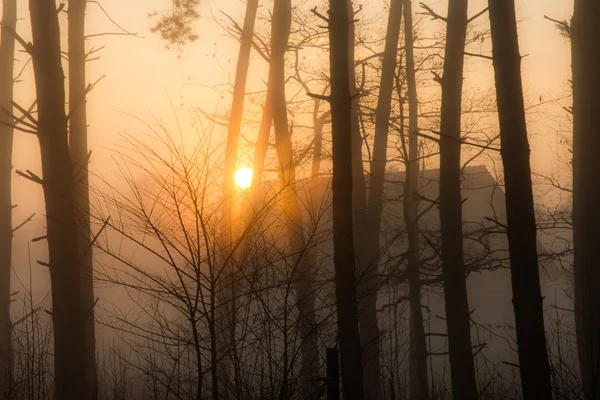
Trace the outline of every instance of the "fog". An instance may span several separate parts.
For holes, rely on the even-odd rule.
[[[414,53],[419,136],[409,131],[410,98],[404,17],[392,72],[394,77],[386,126],[383,176],[377,176],[375,158],[389,1],[354,1],[356,37],[352,109],[345,113],[362,135],[357,156],[355,140],[351,176],[354,250],[356,327],[360,340],[365,396],[352,397],[344,386],[351,376],[340,322],[341,304],[336,236],[336,152],[332,147],[333,91],[330,81],[330,39],[327,33],[328,2],[317,0],[292,1],[290,38],[284,47],[283,116],[267,84],[277,58],[271,40],[274,1],[259,1],[237,142],[232,160],[227,152],[239,52],[247,2],[236,0],[200,0],[189,26],[197,39],[173,46],[152,27],[185,1],[151,0],[87,1],[85,16],[85,79],[90,85],[86,96],[90,219],[94,274],[95,351],[98,398],[105,399],[145,398],[202,399],[327,399],[326,348],[340,348],[342,399],[457,399],[456,354],[450,349],[441,216],[444,167],[440,155],[445,38],[448,21],[436,18],[417,2],[412,2]],[[537,234],[533,245],[537,250],[546,340],[555,398],[583,399],[588,384],[580,373],[575,326],[572,201],[573,100],[571,39],[558,30],[556,21],[571,21],[573,0],[515,0],[518,40]],[[489,17],[486,11],[469,23],[464,54],[460,162],[461,215],[468,314],[467,322],[478,393],[480,399],[529,398],[522,382],[513,297],[515,284],[507,233],[523,230],[510,224],[510,203],[503,164]],[[38,135],[15,130],[12,157],[12,227],[20,226],[12,238],[11,278],[14,366],[8,398],[62,398],[55,385],[51,273],[44,186],[22,176],[30,172],[44,179]],[[17,41],[14,65],[14,103],[27,110],[36,100],[36,78],[30,56]],[[68,4],[58,13],[68,115],[69,111]],[[17,36],[33,44],[29,6],[42,0],[18,1]],[[256,169],[262,121],[266,112],[272,113],[263,169]],[[410,273],[415,227],[418,255],[415,290]],[[428,0],[426,6],[445,17],[448,1]],[[487,9],[489,1],[469,1],[469,17]],[[408,196],[411,163],[417,167],[416,196]],[[378,237],[371,258],[362,255],[370,236]],[[233,183],[225,184],[229,162],[237,174]],[[372,200],[376,182],[381,182],[380,205]],[[374,209],[380,215],[374,234],[371,218]],[[371,308],[375,327],[364,326]],[[414,139],[416,154],[407,148]],[[361,189],[364,211],[358,206]],[[414,217],[406,213],[414,203]]]

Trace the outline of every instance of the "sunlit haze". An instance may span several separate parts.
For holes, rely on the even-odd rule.
[[[0,400],[9,375],[17,390],[41,400],[54,396],[55,378],[73,386],[87,378],[55,374],[53,360],[85,351],[86,373],[97,368],[99,396],[55,396],[86,400],[112,398],[322,400],[329,381],[339,388],[365,381],[365,399],[448,399],[459,376],[469,376],[481,399],[522,398],[520,364],[546,355],[522,357],[525,336],[557,360],[555,380],[579,394],[582,334],[573,312],[585,296],[574,290],[576,283],[593,281],[576,272],[575,241],[598,234],[600,214],[590,208],[576,213],[573,198],[590,207],[600,202],[573,172],[600,170],[594,158],[574,156],[599,144],[595,140],[573,140],[579,127],[599,128],[600,122],[577,122],[585,110],[600,114],[598,96],[576,97],[599,79],[577,77],[577,65],[599,65],[573,56],[585,48],[570,26],[576,2],[592,4],[594,0],[513,0],[468,0],[447,0],[1,0],[0,59],[0,135],[0,186]],[[325,368],[337,347],[359,372],[330,378]],[[536,312],[537,342],[515,326]],[[588,216],[597,226],[577,235],[573,215]],[[346,37],[346,5],[356,12],[350,23],[354,36]],[[52,342],[54,331],[86,338]],[[14,375],[4,374],[14,352]],[[504,15],[492,7],[510,3]],[[31,51],[47,38],[43,53]],[[587,259],[598,260],[590,244]],[[51,11],[36,14],[33,4]],[[78,360],[63,363],[75,371]],[[17,18],[8,10],[16,2]],[[511,33],[499,35],[498,25]]]
[[[242,168],[237,170],[235,174],[234,179],[236,183],[241,189],[245,189],[250,187],[252,182],[252,178],[253,174],[252,169],[248,168]]]

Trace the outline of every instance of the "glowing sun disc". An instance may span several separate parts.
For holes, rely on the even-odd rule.
[[[253,175],[252,169],[248,168],[242,168],[238,170],[237,170],[234,177],[235,183],[242,189],[246,189],[250,187],[251,186],[252,178],[252,173]]]

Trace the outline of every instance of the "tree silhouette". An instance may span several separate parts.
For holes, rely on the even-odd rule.
[[[75,199],[77,210],[77,227],[79,235],[79,261],[81,265],[81,276],[82,306],[84,310],[88,310],[86,314],[85,350],[86,366],[86,387],[89,392],[88,398],[97,399],[96,348],[94,315],[95,300],[93,284],[93,265],[90,218],[89,183],[88,165],[91,154],[88,150],[87,105],[86,97],[91,87],[86,85],[85,13],[87,1],[83,0],[70,0],[68,10],[69,100],[69,143],[71,158],[74,164]]]
[[[440,197],[439,201],[442,248],[442,263],[450,365],[451,369],[453,396],[458,399],[478,399],[474,363],[471,346],[470,323],[463,249],[462,218],[462,202],[460,186],[461,159],[461,113],[464,57],[467,25],[467,0],[449,0],[448,6],[447,29],[443,75],[441,79],[442,95],[440,130]]]
[[[335,281],[337,305],[338,329],[342,378],[342,391],[345,399],[364,400],[361,348],[358,323],[357,291],[353,239],[353,215],[352,200],[352,143],[350,135],[352,130],[352,98],[350,93],[349,54],[348,48],[349,38],[349,12],[347,0],[330,0],[329,20],[331,99],[333,178],[332,188],[333,196],[333,236]]]
[[[11,181],[12,177],[13,122],[11,118],[9,123],[0,123],[0,396],[8,396],[12,377],[12,354],[11,345],[12,337],[11,333],[12,329],[10,317],[12,253],[12,238],[13,234],[12,217],[13,206],[11,201],[12,189]],[[15,48],[15,37],[9,30],[15,31],[17,19],[17,5],[16,0],[2,0],[2,14],[0,52],[0,105],[2,112],[12,116],[13,86],[13,75]]]
[[[600,188],[594,181],[593,176],[600,166],[598,151],[600,147],[600,115],[597,96],[600,92],[600,77],[597,72],[600,67],[600,57],[597,50],[600,43],[600,29],[597,21],[600,16],[600,4],[594,1],[584,0],[575,0],[571,26],[573,94],[573,223],[575,312],[577,331],[577,344],[579,355],[580,367],[586,398],[591,399],[600,399],[600,344],[597,340],[600,336],[600,271],[596,246],[597,224],[600,220],[600,210],[598,206],[600,199]]]
[[[513,298],[519,357],[519,368],[524,399],[552,399],[552,391],[550,371],[545,335],[542,297],[540,288],[539,267],[537,252],[537,232],[529,159],[529,146],[527,134],[520,68],[521,57],[519,52],[514,1],[505,1],[489,0],[489,8],[498,110],[500,123],[501,153],[504,168],[507,222],[507,232],[509,245]]]
[[[75,205],[75,184],[74,167],[69,153],[68,140],[68,123],[65,107],[64,75],[61,63],[60,36],[58,14],[54,3],[42,0],[30,0],[30,10],[33,44],[25,44],[32,57],[36,87],[38,109],[37,132],[41,151],[43,179],[31,173],[25,176],[42,185],[46,206],[47,232],[52,299],[52,316],[54,332],[54,355],[55,397],[61,399],[73,398],[82,399],[92,398],[86,383],[88,378],[85,341],[89,309],[84,308],[81,286],[82,271],[79,256],[79,242],[77,226],[77,211]]]

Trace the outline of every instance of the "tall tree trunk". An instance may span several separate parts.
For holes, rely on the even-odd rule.
[[[290,130],[288,126],[287,105],[285,93],[285,54],[287,49],[291,26],[292,12],[291,0],[275,0],[272,15],[271,50],[269,87],[272,91],[273,107],[273,118],[276,144],[280,167],[280,177],[286,213],[289,248],[295,262],[296,271],[292,274],[296,292],[296,304],[298,312],[301,349],[300,379],[309,383],[305,385],[308,389],[303,395],[307,398],[315,397],[316,392],[316,379],[319,375],[319,363],[316,330],[315,312],[314,308],[315,299],[311,283],[310,270],[310,259],[305,248],[303,222],[300,205],[300,201],[296,188],[295,168]],[[285,379],[288,371],[284,371]],[[288,391],[284,390],[282,394]]]
[[[362,147],[363,143],[360,126],[360,119],[359,115],[360,109],[359,96],[359,90],[356,84],[355,57],[355,26],[353,23],[349,25],[348,56],[349,87],[352,98],[351,109],[351,134],[352,156],[352,172],[353,186],[352,199],[354,218],[354,226],[355,232],[363,232],[366,227],[367,221],[367,192],[362,155]],[[361,260],[361,254],[366,254],[362,249],[365,242],[362,235],[356,233],[354,237],[353,241],[358,258],[358,264],[357,269],[359,280],[364,274],[363,269],[367,267],[368,261]],[[355,21],[355,16],[352,0],[347,0],[348,16],[348,21]],[[361,303],[362,293],[359,297],[359,307],[361,315],[363,314]],[[376,325],[371,325],[372,329],[378,329]]]
[[[33,43],[30,49],[32,56],[38,107],[38,136],[42,158],[43,186],[46,208],[48,245],[52,300],[52,315],[54,331],[54,358],[55,398],[60,399],[88,399],[89,393],[86,386],[87,368],[85,335],[87,322],[84,313],[81,288],[81,269],[79,264],[77,221],[75,199],[74,169],[69,153],[67,120],[65,109],[64,75],[61,63],[60,34],[57,10],[54,1],[42,0],[29,0]]]
[[[600,169],[600,105],[598,98],[600,91],[600,2],[593,0],[575,0],[574,13],[572,21],[573,119],[573,218],[574,240],[575,306],[579,362],[585,391],[587,399],[600,399],[600,266],[597,249],[597,234],[600,223],[600,187],[597,182],[597,173]]]
[[[407,255],[410,313],[410,345],[409,364],[410,394],[411,398],[424,400],[429,398],[427,361],[428,357],[421,301],[420,255],[419,242],[418,199],[419,191],[418,125],[418,102],[415,71],[412,8],[411,0],[404,0],[405,63],[406,67],[408,105],[409,113],[408,140],[408,158],[405,163],[406,171],[405,191],[403,204],[404,218],[408,235],[408,251]]]
[[[319,116],[321,100],[316,99],[313,112],[314,145],[313,150],[313,157],[311,165],[311,176],[313,181],[319,185],[318,180],[320,176],[321,161],[323,157],[323,132],[328,119],[330,118],[331,110],[327,111]],[[320,202],[320,198],[313,199],[313,208]],[[314,210],[316,213],[316,208]]]
[[[247,79],[259,0],[248,0],[245,13],[244,22],[240,39],[240,45],[236,70],[231,112],[228,128],[225,159],[223,191],[223,201],[221,227],[224,247],[225,245],[226,253],[233,250],[231,245],[237,240],[232,224],[232,203],[234,191],[234,177],[236,169],[239,141],[245,100]],[[235,315],[236,311],[235,274],[234,259],[232,259],[224,265],[223,283],[218,288],[219,293],[218,300],[224,305],[218,308],[217,319],[219,341],[218,345],[222,361],[217,369],[213,368],[219,375],[219,379],[212,378],[212,389],[213,395],[218,397],[220,393],[226,399],[228,395],[227,387],[231,381],[230,376],[233,366],[231,360],[236,332],[236,324]],[[234,379],[236,383],[239,379]]]
[[[537,251],[537,233],[529,156],[530,152],[527,134],[521,75],[521,58],[519,50],[514,0],[489,0],[489,11],[491,30],[494,68],[501,141],[501,153],[504,169],[507,222],[507,229],[519,362],[523,399],[552,399],[551,380],[544,326],[543,304],[540,285]]]
[[[12,374],[12,328],[10,318],[10,293],[12,249],[12,221],[11,182],[13,138],[13,129],[6,125],[0,125],[0,397],[7,397],[10,390]],[[0,46],[0,107],[12,113],[13,87],[13,76],[15,45],[15,39],[5,28],[15,30],[17,19],[17,7],[16,0],[3,0],[1,41]]]
[[[350,93],[353,97],[351,103],[351,132],[350,136],[352,155],[352,190],[353,224],[354,231],[353,242],[358,264],[356,268],[358,283],[359,324],[363,351],[366,362],[365,380],[370,381],[365,389],[365,396],[372,396],[372,391],[382,387],[381,379],[380,352],[380,333],[377,319],[376,304],[377,288],[368,288],[370,281],[368,275],[375,275],[376,266],[372,265],[367,250],[368,246],[366,236],[362,234],[368,228],[367,201],[367,189],[362,156],[362,147],[363,143],[360,126],[360,114],[359,90],[356,85],[355,56],[355,26],[352,22],[349,26],[348,50],[349,54],[348,60],[349,82]],[[347,0],[348,14],[348,21],[355,21],[355,16],[352,1]],[[370,289],[376,293],[369,293]],[[373,340],[366,340],[368,336]]]
[[[331,93],[333,177],[332,187],[333,195],[333,228],[334,260],[338,329],[340,349],[343,397],[347,400],[364,400],[361,347],[358,326],[357,290],[353,241],[352,174],[352,145],[351,141],[352,121],[351,117],[352,98],[350,93],[349,58],[349,27],[351,23],[348,18],[349,12],[347,0],[330,0],[329,24]]]
[[[253,163],[253,170],[252,181],[250,191],[250,204],[254,211],[253,215],[256,216],[261,206],[259,203],[261,194],[262,175],[263,175],[267,151],[268,151],[270,135],[273,123],[273,100],[272,85],[269,79],[267,86],[267,93],[262,113],[261,121],[255,147]]]
[[[461,113],[464,55],[467,24],[467,0],[449,0],[446,42],[442,83],[442,96],[440,138],[440,213],[442,248],[442,263],[449,351],[449,360],[451,369],[452,391],[455,399],[469,400],[478,398],[475,375],[474,362],[472,354],[470,330],[470,315],[468,303],[463,252],[462,225],[462,205],[460,185],[461,155]]]
[[[383,398],[380,362],[380,341],[377,316],[377,306],[379,253],[381,221],[383,206],[383,193],[385,174],[392,95],[394,88],[394,79],[398,61],[397,53],[402,17],[402,0],[391,0],[390,6],[377,105],[375,112],[375,131],[368,192],[367,217],[366,233],[361,235],[364,242],[360,256],[361,263],[360,290],[360,308],[361,312],[360,325],[361,340],[363,344],[363,359],[365,363],[364,377],[365,381],[365,398],[375,400]]]
[[[236,169],[239,141],[245,100],[247,79],[255,24],[259,1],[257,0],[249,0],[247,3],[243,27],[240,39],[240,45],[236,71],[230,120],[228,126],[228,133],[226,146],[225,165],[223,189],[223,219],[222,223],[226,239],[226,245],[230,245],[235,240],[232,236],[233,232],[231,228],[232,221],[231,220],[232,197],[234,192],[234,177]]]
[[[86,0],[69,0],[68,15],[69,88],[69,97],[70,151],[74,166],[75,202],[77,209],[77,226],[79,234],[79,258],[81,273],[82,306],[85,313],[86,323],[86,330],[84,338],[86,349],[84,356],[86,360],[86,387],[89,392],[89,399],[97,399],[96,351],[95,340],[93,275],[93,255],[91,239],[88,162],[89,163],[87,123],[86,86],[86,79],[85,66],[86,62],[85,45],[85,20]]]
[[[304,265],[298,265],[304,267],[303,280],[298,281],[298,311],[301,317],[300,324],[300,335],[302,342],[302,350],[301,379],[307,380],[306,389],[303,394],[306,398],[317,398],[321,386],[318,382],[318,377],[321,376],[318,326],[315,308],[316,300],[314,260],[316,260],[315,248],[307,241],[304,245],[305,260],[303,260]],[[323,157],[323,140],[324,128],[328,121],[331,111],[329,110],[319,115],[321,100],[315,99],[313,114],[314,145],[311,166],[311,175],[309,187],[311,213],[308,222],[308,228],[309,236],[318,231],[322,203],[324,199],[324,185],[320,175],[321,161]],[[304,287],[299,286],[304,283]]]

